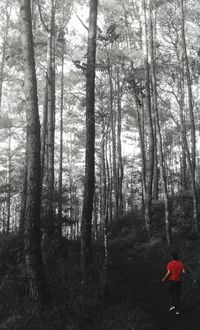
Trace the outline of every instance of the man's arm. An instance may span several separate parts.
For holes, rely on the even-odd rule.
[[[169,271],[168,269],[165,275],[162,279],[162,283],[163,282],[166,280],[170,273],[170,269]]]

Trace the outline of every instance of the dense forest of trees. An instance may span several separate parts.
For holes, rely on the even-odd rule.
[[[103,298],[107,294],[109,263],[112,241],[116,235],[130,234],[130,228],[138,228],[143,240],[150,243],[158,234],[168,247],[173,246],[177,231],[186,231],[197,237],[199,233],[200,149],[200,118],[199,114],[200,100],[200,4],[198,0],[90,0],[86,1],[66,0],[0,0],[0,174],[0,234],[6,240],[16,236],[20,263],[20,273],[27,283],[34,313],[40,316],[43,307],[53,300],[47,273],[51,251],[58,248],[61,252],[63,241],[80,244],[77,254],[79,256],[82,288],[82,303],[89,298],[84,295],[95,272],[94,267],[98,258],[94,247],[97,241],[102,243],[101,275]]]

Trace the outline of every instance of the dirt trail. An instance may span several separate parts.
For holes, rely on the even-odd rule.
[[[181,315],[176,315],[174,312],[168,313],[169,303],[167,283],[162,284],[161,279],[164,267],[157,266],[156,261],[149,260],[142,255],[140,256],[140,251],[136,251],[134,255],[128,256],[125,253],[121,254],[115,254],[112,256],[113,266],[127,286],[129,292],[131,303],[133,304],[133,308],[137,306],[141,308],[154,322],[155,326],[155,330],[200,330],[200,310],[199,306],[191,306],[185,304],[182,297]],[[184,294],[184,284],[183,286],[183,296]]]

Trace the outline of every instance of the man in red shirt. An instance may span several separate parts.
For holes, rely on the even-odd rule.
[[[170,306],[169,311],[174,311],[178,316],[180,313],[180,305],[181,285],[181,274],[186,272],[183,263],[179,260],[178,259],[178,255],[175,251],[172,255],[172,261],[170,261],[167,265],[167,271],[165,275],[162,280],[163,283],[167,278],[169,281],[169,286],[170,302]]]

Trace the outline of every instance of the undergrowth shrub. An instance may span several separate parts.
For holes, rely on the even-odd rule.
[[[147,316],[142,310],[137,308],[133,309],[133,307],[127,303],[123,303],[125,304],[116,305],[109,307],[104,317],[101,325],[97,325],[94,329],[99,330],[114,330],[112,329],[119,330],[125,329],[128,330],[155,330],[155,326]]]
[[[133,249],[136,243],[136,234],[133,230],[129,235],[126,235],[126,237],[118,237],[114,239],[110,242],[110,249],[113,250],[111,251],[116,253],[118,252],[123,253],[124,251],[127,252],[127,249]]]
[[[115,219],[109,224],[108,229],[109,234],[111,239],[115,239],[117,237],[126,237],[132,234],[135,236],[138,241],[146,241],[147,237],[145,227],[144,219],[141,213],[138,209],[134,209],[134,210],[126,212],[122,215]]]

